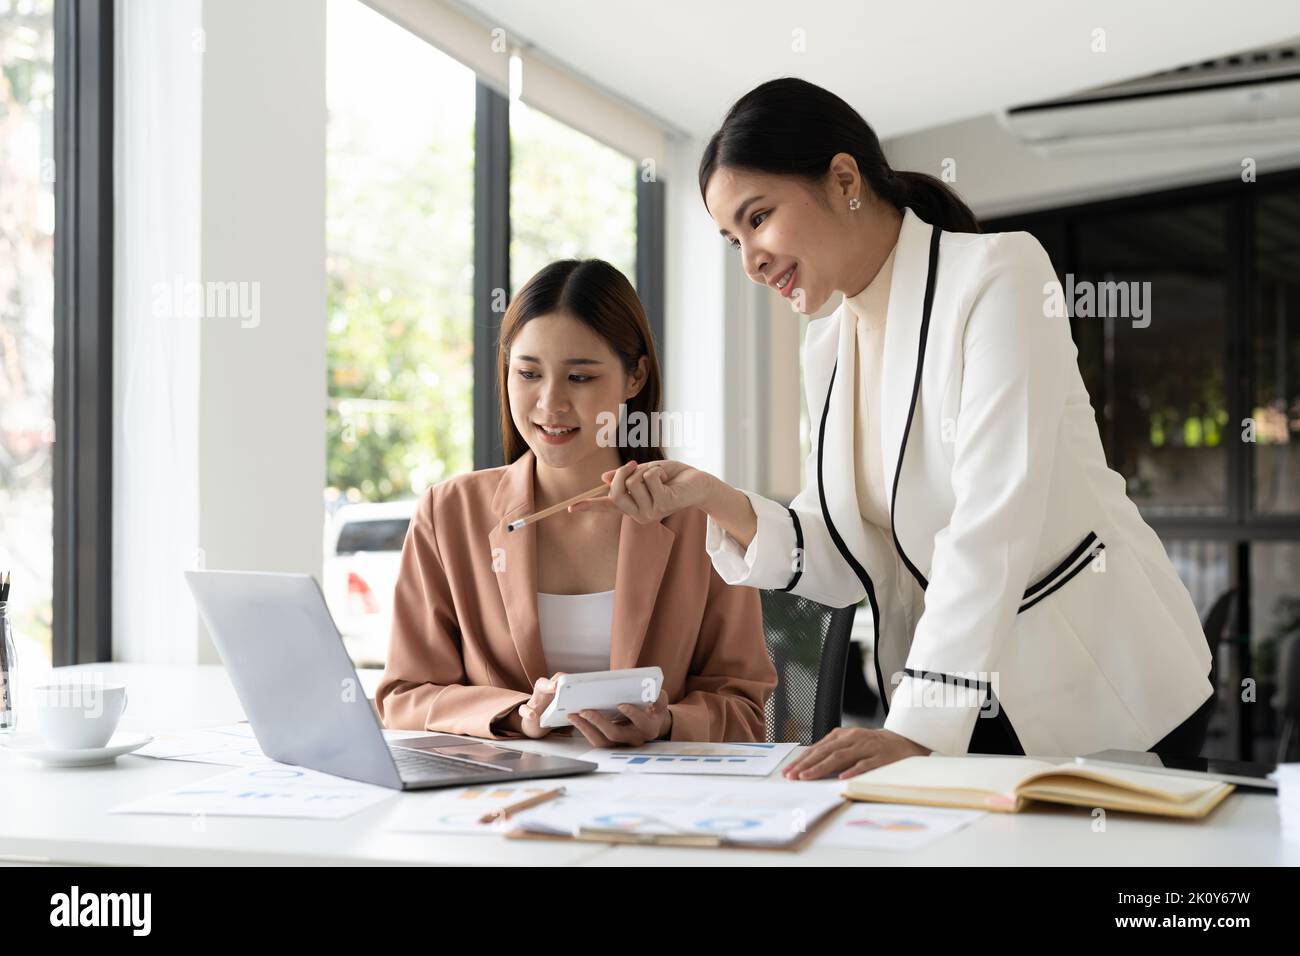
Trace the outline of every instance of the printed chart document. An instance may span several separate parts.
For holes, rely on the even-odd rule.
[[[889,804],[856,804],[834,818],[816,838],[817,845],[861,849],[904,851],[920,849],[986,815],[983,811]]]
[[[627,776],[608,787],[563,797],[523,812],[514,818],[523,834],[558,836],[607,842],[655,843],[669,845],[787,847],[798,843],[825,815],[842,806],[842,781],[768,781],[729,785],[713,780]]]
[[[129,802],[112,809],[112,813],[312,818],[319,819],[340,819],[396,795],[399,791],[354,781],[293,766],[273,763],[265,766],[239,768],[155,796]]]
[[[275,763],[261,751],[251,726],[246,722],[219,727],[158,734],[150,743],[135,752],[139,756],[232,766],[263,766]]]
[[[668,774],[766,776],[778,768],[784,759],[799,745],[794,743],[721,743],[654,741],[641,746],[591,750],[582,755],[580,759],[598,763],[597,772],[608,773],[630,772]]]
[[[223,726],[157,734],[153,741],[133,753],[139,756],[229,766],[262,766],[279,764],[261,750],[251,725],[247,721]],[[390,730],[384,729],[383,736],[390,742],[413,736],[427,736],[427,732]]]

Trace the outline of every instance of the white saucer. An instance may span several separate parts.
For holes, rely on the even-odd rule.
[[[120,731],[113,735],[107,746],[99,748],[79,749],[52,749],[47,746],[41,736],[35,733],[21,734],[8,738],[0,737],[0,746],[51,766],[62,767],[82,767],[114,762],[117,757],[141,748],[154,739],[152,735],[134,732]]]

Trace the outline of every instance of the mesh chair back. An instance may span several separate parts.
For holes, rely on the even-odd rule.
[[[849,644],[856,606],[836,609],[787,592],[763,590],[762,597],[765,639],[768,651],[778,674],[778,686],[766,704],[766,732],[768,741],[813,743],[841,724],[844,685]]]

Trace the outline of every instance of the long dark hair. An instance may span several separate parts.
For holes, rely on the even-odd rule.
[[[856,110],[830,91],[798,78],[788,77],[766,81],[737,100],[703,150],[698,177],[702,197],[713,173],[720,167],[754,170],[771,174],[796,176],[817,183],[827,175],[832,157],[841,152],[852,155],[873,193],[900,209],[911,208],[923,220],[947,231],[977,233],[981,231],[975,215],[948,185],[926,173],[892,170],[884,157],[877,134]]]
[[[656,349],[643,306],[628,279],[615,267],[600,259],[569,259],[552,262],[533,275],[512,299],[503,318],[498,347],[498,389],[504,460],[513,464],[529,447],[515,426],[509,404],[508,383],[510,347],[514,339],[528,321],[543,315],[560,313],[571,316],[599,334],[619,358],[627,374],[633,374],[642,356],[647,356],[647,378],[641,390],[626,403],[626,413],[643,412],[647,425],[638,432],[653,435],[658,431],[648,424],[660,410],[662,378]],[[621,463],[662,460],[665,456],[660,445],[648,444],[629,447],[618,445]]]

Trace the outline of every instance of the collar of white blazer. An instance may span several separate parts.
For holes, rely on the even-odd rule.
[[[911,437],[938,270],[939,245],[942,231],[921,219],[910,208],[905,210],[897,243],[885,327],[880,417],[883,471],[891,482],[888,500],[894,546],[921,589],[929,583],[899,542],[897,527],[899,480],[907,440]],[[806,345],[805,375],[810,396],[826,396],[812,425],[817,431],[817,481],[821,509],[831,540],[864,586],[876,630],[875,647],[880,648],[880,610],[872,579],[856,556],[868,554],[865,522],[843,519],[858,512],[855,478],[858,463],[853,460],[856,400],[852,370],[856,361],[856,333],[843,305],[831,316],[810,325]],[[885,690],[879,652],[874,655],[878,686]],[[802,573],[797,571],[785,589],[792,589]],[[798,518],[791,512],[798,536]],[[910,506],[925,507],[919,500]]]
[[[881,436],[884,471],[889,481],[890,532],[896,552],[922,592],[930,585],[922,566],[929,567],[935,532],[947,522],[953,502],[936,499],[931,485],[917,495],[901,481],[906,463],[910,479],[920,479],[924,472],[916,461],[924,449],[916,446],[920,434],[917,411],[926,358],[931,316],[939,275],[941,231],[906,209],[897,245],[885,330],[881,396]],[[813,427],[818,429],[817,481],[822,513],[834,544],[864,586],[875,618],[880,619],[873,583],[857,556],[869,553],[864,522],[844,518],[857,513],[853,432],[857,398],[851,374],[844,373],[856,361],[856,337],[853,324],[842,308],[809,328],[805,369],[810,395],[825,395]],[[1106,545],[1088,532],[1065,559],[1032,582],[1025,590],[1018,613],[1023,613],[1055,589],[1047,587],[1074,575]],[[797,571],[785,589],[792,590],[801,573]]]
[[[895,547],[922,589],[927,583],[898,538],[899,475],[911,433],[938,270],[939,241],[942,231],[921,220],[910,208],[905,210],[897,244],[885,328],[880,424],[884,472],[890,482],[889,504]],[[823,508],[833,540],[864,584],[870,580],[854,555],[866,553],[865,530],[861,522],[830,519],[855,513],[857,509],[853,431],[856,402],[851,371],[857,358],[853,323],[845,320],[843,306],[814,331],[811,327],[808,354],[834,352],[833,362],[812,363],[805,369],[811,394],[825,394],[825,400],[814,412],[813,426],[818,433],[818,479]]]

